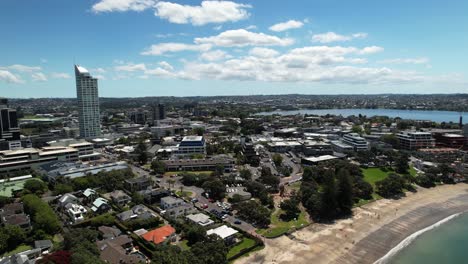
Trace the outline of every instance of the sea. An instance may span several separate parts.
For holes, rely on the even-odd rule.
[[[449,264],[468,263],[468,213],[458,215],[454,215],[421,231],[406,239],[408,243],[402,243],[393,250],[393,254],[388,254],[387,258],[382,259],[375,263],[402,264]]]
[[[452,111],[439,111],[417,110],[382,109],[300,109],[302,110],[282,111],[275,111],[258,113],[258,115],[268,115],[272,114],[289,115],[299,114],[320,115],[325,115],[329,114],[334,115],[341,115],[345,117],[352,115],[358,116],[360,114],[368,117],[375,116],[386,116],[394,118],[399,117],[403,119],[424,120],[428,120],[439,123],[444,122],[450,122],[459,123],[460,114],[463,118],[463,123],[468,123],[468,113],[464,112],[463,113]]]

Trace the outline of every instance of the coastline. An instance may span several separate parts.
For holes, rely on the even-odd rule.
[[[234,263],[351,263],[374,263],[388,254],[403,241],[409,237],[451,216],[468,210],[468,184],[459,184],[455,185],[445,185],[430,189],[420,188],[417,193],[408,193],[406,197],[399,200],[393,200],[383,199],[355,209],[353,218],[339,220],[332,224],[315,224],[286,236],[275,239],[265,240],[265,248],[247,257],[240,259]]]

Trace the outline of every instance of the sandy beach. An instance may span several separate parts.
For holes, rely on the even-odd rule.
[[[408,236],[441,220],[451,215],[468,210],[468,184],[458,184],[456,185],[445,185],[430,189],[420,188],[417,193],[407,193],[406,197],[398,200],[383,199],[355,209],[352,218],[337,221],[332,224],[315,224],[296,232],[289,236],[284,236],[274,239],[265,239],[265,248],[246,257],[240,259],[235,262],[248,264],[257,263],[358,263],[373,263],[384,255]]]

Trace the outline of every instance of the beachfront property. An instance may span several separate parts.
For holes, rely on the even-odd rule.
[[[222,225],[222,226],[212,229],[211,229],[207,231],[207,235],[215,234],[216,235],[225,241],[226,244],[230,245],[234,243],[235,243],[236,235],[238,233],[240,233],[238,231],[232,228],[225,225]]]

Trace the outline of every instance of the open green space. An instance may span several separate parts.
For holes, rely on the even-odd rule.
[[[190,247],[188,245],[188,240],[184,240],[180,241],[178,245],[179,245],[179,247],[183,250],[181,251],[185,251],[190,250]]]
[[[176,174],[180,175],[182,173],[186,173],[198,175],[201,174],[210,174],[214,171],[169,171],[164,173],[164,176],[172,176]]]
[[[40,179],[34,178],[30,178],[28,179],[21,180],[15,181],[5,181],[0,183],[0,196],[11,197],[13,196],[14,192],[23,190],[24,184],[27,180],[32,179],[34,179],[40,181]]]
[[[32,248],[32,247],[28,245],[24,245],[24,244],[19,246],[13,250],[9,252],[7,252],[2,256],[4,257],[13,255],[27,250],[31,250]]]
[[[188,198],[192,196],[193,193],[189,191],[185,191],[181,192],[182,191],[177,191],[176,194],[177,196],[182,197],[188,197]]]
[[[227,257],[228,259],[234,256],[242,251],[242,250],[253,247],[256,243],[253,239],[249,238],[243,238],[242,242],[238,244],[231,248],[227,254]]]
[[[269,228],[265,229],[260,229],[256,230],[257,233],[267,238],[271,238],[279,236],[286,233],[292,229],[299,228],[310,223],[307,219],[306,214],[304,211],[300,213],[296,221],[292,220],[287,222],[281,220],[280,215],[284,212],[280,209],[279,209],[272,213],[271,218],[271,223]]]

